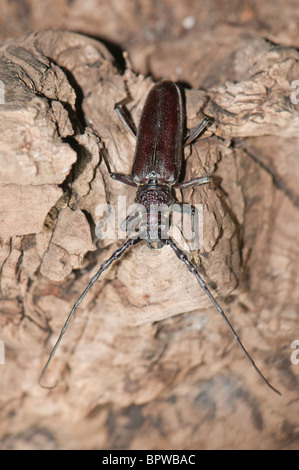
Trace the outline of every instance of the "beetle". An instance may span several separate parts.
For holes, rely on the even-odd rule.
[[[264,382],[269,386],[271,390],[280,395],[279,391],[271,385],[256,365],[244,346],[222,308],[218,303],[205,282],[198,272],[196,265],[168,234],[168,228],[163,211],[158,211],[161,206],[169,207],[176,201],[173,190],[191,187],[209,183],[211,176],[203,176],[187,181],[180,182],[183,159],[183,148],[195,141],[198,137],[210,124],[212,119],[205,115],[199,123],[192,129],[187,137],[184,136],[184,107],[180,88],[174,82],[164,79],[153,86],[147,97],[141,116],[139,125],[137,130],[124,111],[124,106],[127,102],[127,98],[115,104],[115,110],[124,125],[136,139],[136,149],[131,174],[127,175],[120,173],[112,172],[104,146],[100,145],[101,152],[111,178],[121,183],[137,188],[135,200],[138,206],[144,208],[140,215],[140,209],[130,214],[122,224],[126,229],[134,223],[138,222],[139,230],[134,236],[129,236],[122,246],[114,251],[110,258],[102,264],[74,305],[49,356],[48,360],[41,373],[39,383],[42,379],[76,310],[89,290],[98,280],[104,270],[108,269],[111,264],[122,256],[127,249],[145,240],[150,249],[161,249],[166,245],[171,247],[174,252],[193,275],[227,325],[246,357]],[[190,205],[190,212],[194,217],[195,209]]]

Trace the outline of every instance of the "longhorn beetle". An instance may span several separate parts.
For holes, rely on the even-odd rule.
[[[149,248],[154,249],[160,249],[165,245],[170,246],[179,259],[184,262],[189,271],[195,276],[200,286],[205,292],[227,325],[245,355],[263,381],[275,392],[280,395],[279,391],[271,385],[258,368],[245,348],[223,310],[210,291],[206,283],[199,274],[195,263],[189,260],[185,252],[179,248],[175,242],[167,233],[165,218],[163,212],[152,211],[153,207],[158,208],[162,205],[170,206],[176,201],[173,192],[174,188],[182,189],[208,183],[212,180],[209,176],[203,176],[187,181],[179,182],[183,158],[183,148],[193,142],[207,127],[211,122],[211,118],[205,116],[190,132],[188,136],[184,138],[184,110],[181,92],[176,84],[167,80],[162,80],[153,86],[148,96],[141,115],[138,132],[122,108],[128,102],[127,98],[115,104],[115,109],[123,124],[137,140],[134,160],[131,175],[112,172],[110,167],[105,150],[102,146],[102,154],[111,178],[124,184],[137,188],[135,202],[146,209],[142,214],[138,233],[128,237],[124,244],[113,253],[111,257],[102,264],[74,305],[49,356],[48,360],[41,373],[39,383],[42,379],[76,310],[89,290],[98,280],[103,272],[130,247],[136,245],[145,239]],[[123,223],[127,228],[140,217],[138,210],[128,216]],[[191,212],[194,217],[195,213],[192,207]]]

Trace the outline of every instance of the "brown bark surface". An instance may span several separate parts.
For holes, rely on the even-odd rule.
[[[291,342],[298,339],[298,269],[299,175],[298,152],[299,108],[291,97],[291,83],[299,78],[298,38],[290,25],[296,21],[292,1],[282,9],[278,24],[275,16],[265,16],[264,6],[253,2],[222,2],[231,6],[212,10],[211,2],[165,2],[158,7],[149,2],[123,2],[113,12],[109,2],[95,2],[94,10],[83,11],[83,2],[52,2],[46,11],[47,2],[23,2],[22,23],[11,3],[2,1],[0,5],[7,18],[14,19],[4,32],[0,49],[0,78],[4,86],[4,100],[0,107],[0,338],[5,348],[5,364],[0,364],[0,440],[2,449],[298,449],[298,364],[291,364]],[[258,366],[283,395],[279,398],[259,379],[202,289],[171,249],[149,250],[145,243],[131,249],[102,276],[80,306],[43,381],[56,387],[50,390],[38,386],[39,375],[74,302],[103,261],[122,243],[117,239],[97,240],[96,229],[102,218],[98,205],[108,203],[116,205],[118,196],[126,196],[129,203],[133,202],[135,190],[110,179],[103,163],[94,129],[108,151],[112,170],[130,174],[135,143],[112,109],[129,92],[133,100],[126,106],[137,124],[147,94],[159,77],[189,83],[185,91],[188,130],[199,122],[201,106],[216,121],[191,148],[186,150],[186,179],[211,173],[214,183],[184,192],[184,202],[204,204],[204,234],[202,251],[193,254],[199,271],[219,301]],[[131,54],[121,73],[114,60],[115,43]],[[77,30],[98,38],[66,31],[41,31],[52,28],[59,29]],[[103,37],[111,52],[97,39]],[[22,35],[31,29],[39,32]]]

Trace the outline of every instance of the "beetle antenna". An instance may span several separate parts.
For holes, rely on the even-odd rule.
[[[40,375],[39,384],[44,388],[53,389],[56,385],[51,387],[43,386],[41,382],[49,366],[51,361],[55,354],[61,341],[63,336],[67,329],[69,324],[73,317],[76,310],[86,295],[93,285],[97,282],[103,271],[109,268],[110,265],[116,260],[120,258],[123,254],[130,246],[138,244],[142,239],[137,236],[133,238],[128,238],[124,244],[121,247],[114,251],[110,258],[105,261],[100,267],[96,273],[91,279],[88,285],[76,301],[71,310],[56,342],[53,348],[50,353],[49,357]]]
[[[198,273],[196,265],[189,260],[187,256],[174,242],[170,237],[169,239],[165,240],[165,244],[170,246],[173,250],[179,259],[185,263],[189,271],[194,274],[199,284],[211,300],[213,304],[229,328],[234,338],[237,342],[248,360],[252,365],[257,373],[264,382],[273,391],[279,395],[282,394],[273,386],[272,386],[259,369],[245,348],[233,327],[225,314],[223,310],[214,297],[208,288],[206,283]]]

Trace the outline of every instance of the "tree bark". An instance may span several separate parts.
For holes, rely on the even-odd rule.
[[[56,388],[47,391],[38,385],[39,375],[72,306],[99,267],[123,241],[115,239],[99,240],[96,235],[103,216],[100,209],[106,202],[116,207],[120,196],[133,203],[135,190],[110,179],[99,150],[99,141],[107,149],[112,171],[129,174],[133,160],[135,142],[113,111],[114,104],[129,93],[132,98],[127,107],[136,125],[153,80],[135,72],[128,66],[122,75],[116,67],[112,56],[102,43],[76,33],[45,31],[10,41],[1,46],[1,79],[4,84],[4,103],[1,107],[0,237],[1,339],[5,346],[5,364],[1,373],[2,417],[0,427],[4,448],[168,448],[276,448],[279,440],[287,447],[294,421],[294,411],[286,402],[295,399],[298,373],[290,361],[290,344],[296,337],[298,256],[296,250],[299,196],[297,147],[299,124],[298,105],[292,104],[290,83],[299,76],[299,53],[296,49],[276,46],[262,39],[241,42],[231,62],[234,67],[234,81],[215,82],[203,90],[185,89],[187,128],[193,127],[201,117],[200,109],[216,121],[186,153],[186,179],[211,174],[214,182],[196,189],[184,191],[184,202],[203,205],[203,245],[200,252],[189,253],[255,361],[269,380],[284,394],[280,399],[262,382],[242,353],[222,319],[187,268],[168,247],[152,252],[144,243],[132,248],[106,272],[92,288],[78,309],[42,383]],[[250,439],[245,444],[236,421],[245,420]],[[230,430],[225,439],[222,434],[228,425]]]

